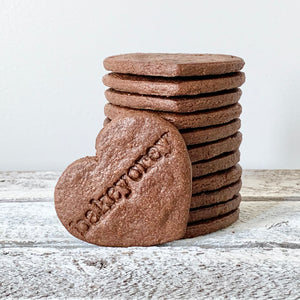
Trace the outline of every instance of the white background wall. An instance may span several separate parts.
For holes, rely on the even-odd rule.
[[[300,17],[300,1],[231,1],[162,1],[85,1],[47,0],[0,1],[0,170],[48,170],[63,169],[74,160],[82,156],[94,154],[94,140],[103,122],[104,89],[101,79],[105,72],[101,62],[106,56],[129,52],[175,52],[224,53],[238,55],[245,59],[247,80],[241,102],[243,106],[242,129],[244,136],[242,147],[242,167],[247,168],[300,168]]]

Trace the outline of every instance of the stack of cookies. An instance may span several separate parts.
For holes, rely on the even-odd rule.
[[[239,131],[241,124],[239,117],[241,113],[241,106],[238,102],[241,96],[241,91],[239,87],[245,82],[245,74],[239,71],[245,66],[243,59],[228,55],[198,54],[147,54],[137,53],[109,57],[104,60],[104,67],[111,72],[103,77],[103,83],[110,88],[104,93],[109,103],[105,105],[106,124],[120,116],[124,116],[139,111],[148,111],[163,118],[173,124],[180,132],[186,144],[190,160],[192,164],[192,197],[185,237],[193,237],[205,234],[227,227],[238,219],[241,197],[239,193],[241,186],[241,168],[238,163],[240,159],[239,147],[243,136]]]

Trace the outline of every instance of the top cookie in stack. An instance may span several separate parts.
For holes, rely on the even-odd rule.
[[[186,77],[197,76],[218,75],[232,73],[240,71],[244,65],[244,60],[236,56],[219,54],[178,54],[156,53],[134,53],[130,54],[126,54],[107,57],[104,61],[104,67],[110,71],[125,74],[130,74],[146,76],[173,77]]]
[[[241,169],[238,163],[240,157],[239,148],[241,141],[241,135],[238,131],[241,125],[239,117],[241,113],[241,107],[238,102],[241,96],[241,91],[239,87],[245,82],[245,74],[239,71],[244,67],[244,60],[238,57],[229,55],[203,54],[174,54],[136,53],[108,57],[104,61],[104,67],[111,72],[103,77],[103,83],[110,88],[105,93],[106,97],[109,102],[105,107],[106,122],[118,116],[136,110],[149,110],[172,123],[179,129],[187,145],[192,164],[193,178],[193,194],[189,222],[186,237],[190,237],[214,231],[227,226],[235,221],[238,217],[238,208],[240,201],[239,191],[241,187],[240,179],[241,175]]]

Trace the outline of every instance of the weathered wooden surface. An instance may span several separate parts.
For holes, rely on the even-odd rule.
[[[300,196],[300,170],[243,170],[243,180],[242,195],[244,201],[251,200],[257,201],[258,200],[299,200]],[[0,172],[0,202],[8,202],[15,201],[19,202],[38,201],[53,201],[53,193],[54,187],[61,172]]]
[[[188,239],[176,241],[167,244],[173,246],[200,246],[203,248],[219,248],[262,247],[266,246],[270,248],[279,246],[285,248],[291,248],[300,247],[300,202],[296,201],[288,202],[270,201],[266,202],[244,201],[241,205],[240,219],[231,226],[221,231],[193,239]],[[0,230],[1,236],[0,247],[57,247],[61,248],[66,247],[94,247],[75,238],[67,232],[56,217],[54,206],[51,202],[45,203],[0,203]]]
[[[280,200],[278,201],[286,200],[290,201],[294,200],[299,201],[300,197],[300,170],[245,170],[243,174],[243,189],[242,187],[243,200]]]
[[[222,298],[249,299],[253,298],[266,299],[300,299],[300,170],[260,171],[249,170],[244,172],[242,193],[244,202],[242,202],[240,220],[230,227],[218,232],[197,238],[177,241],[158,247],[140,248],[106,248],[89,245],[70,236],[57,219],[53,204],[53,189],[59,173],[55,172],[0,172],[0,297],[37,298],[43,297],[58,298],[70,297],[112,299],[146,298],[181,299],[205,298],[210,299]]]
[[[75,249],[35,248],[30,249],[16,248],[1,249],[0,263],[4,268],[0,271],[4,277],[0,290],[1,296],[30,297],[98,297],[102,299],[143,299],[147,298],[164,299],[218,299],[227,297],[229,299],[296,299],[299,294],[300,259],[299,250],[285,249],[262,249],[258,248],[250,249],[202,249],[198,247],[184,248],[161,248],[154,247],[138,249],[115,249],[107,248]]]

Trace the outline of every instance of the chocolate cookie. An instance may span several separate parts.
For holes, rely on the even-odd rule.
[[[201,177],[197,178],[193,178],[192,185],[192,193],[195,194],[200,193],[206,191],[211,191],[216,190],[240,180],[242,173],[242,169],[238,163],[236,166],[232,167],[229,169],[218,172]]]
[[[181,113],[186,113],[217,108],[231,105],[237,103],[240,98],[242,93],[240,89],[235,89],[227,91],[223,91],[215,93],[192,96],[171,97],[167,97],[147,95],[133,94],[126,92],[117,91],[109,88],[105,93],[106,99],[112,104],[119,106],[127,107],[135,109],[142,109]]]
[[[238,150],[234,152],[232,152],[224,153],[218,156],[211,159],[197,162],[192,164],[192,176],[194,177],[198,177],[213,173],[230,168],[237,164],[240,160],[240,151]]]
[[[236,119],[224,124],[211,126],[207,127],[194,128],[190,129],[181,129],[180,131],[187,145],[192,145],[201,144],[222,139],[230,136],[236,133],[240,129],[241,125],[241,119]],[[103,123],[103,127],[110,122],[110,118],[105,118]]]
[[[214,125],[227,123],[230,121],[239,117],[242,111],[241,105],[238,103],[233,105],[217,109],[198,112],[182,114],[178,113],[171,113],[155,111],[148,111],[159,116],[170,122],[174,125],[179,129],[190,128],[204,127]],[[114,105],[109,103],[105,105],[104,110],[105,115],[110,119],[113,119],[129,112],[140,111],[138,110]]]
[[[223,215],[238,208],[240,204],[241,200],[241,195],[239,194],[237,195],[236,195],[231,199],[225,202],[223,202],[213,205],[202,207],[195,209],[190,210],[188,222],[189,223],[195,222],[216,217],[220,215]]]
[[[205,93],[210,93],[225,90],[233,89],[241,86],[245,80],[245,74],[241,72],[222,75],[197,77],[185,77],[187,78],[177,77],[173,78],[155,77],[131,75],[127,74],[113,73],[106,74],[103,78],[103,83],[107,86],[119,91],[122,91],[132,93],[148,95],[169,96],[195,95]]]
[[[228,201],[228,200],[233,198],[234,196],[238,194],[241,188],[242,184],[241,179],[236,182],[231,184],[212,191],[203,192],[196,194],[192,195],[191,205],[190,207],[191,209],[196,208],[202,207],[203,206],[207,206],[222,202]]]
[[[117,55],[108,57],[104,61],[104,66],[107,70],[115,72],[140,75],[159,76],[169,77],[182,76],[195,76],[221,74],[235,72],[241,70],[244,65],[244,60],[236,56],[219,54],[191,54],[143,53],[131,53],[129,54]]]
[[[110,122],[112,121],[110,119],[106,117],[103,122],[103,128],[105,126]]]
[[[78,238],[94,244],[106,246],[147,246],[159,244],[181,238],[185,232],[188,218],[191,196],[191,166],[185,144],[178,130],[165,120],[145,112],[136,112],[113,121],[103,128],[99,135],[96,156],[82,158],[72,163],[63,173],[59,179],[55,189],[55,207],[59,218],[68,231]]]
[[[199,221],[194,223],[188,224],[186,232],[184,238],[191,238],[206,234],[211,233],[216,231],[227,227],[237,221],[239,217],[239,209],[237,209],[224,215],[213,218],[206,220]]]
[[[203,144],[197,145],[188,146],[188,152],[192,163],[204,160],[207,160],[217,156],[223,153],[234,151],[238,149],[241,143],[242,139],[242,135],[239,131],[237,133],[229,137],[216,141]]]
[[[222,139],[230,136],[234,134],[239,130],[241,126],[241,122],[240,119],[235,119],[225,124],[224,124],[198,128],[186,129],[181,129],[180,132],[182,135],[187,145],[193,145],[205,143]]]

